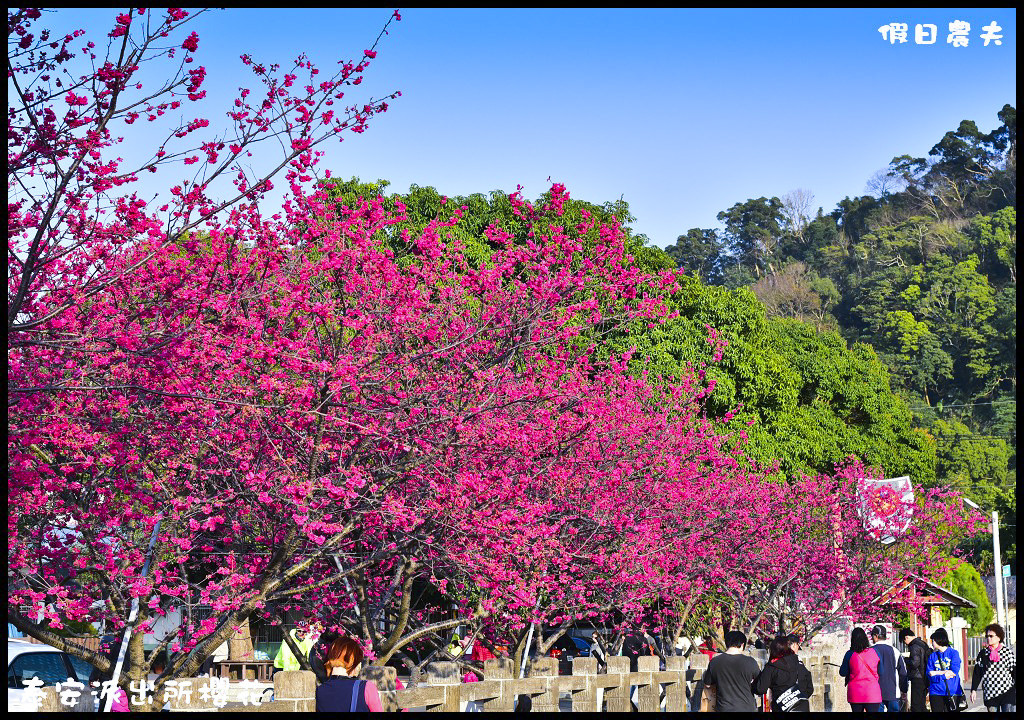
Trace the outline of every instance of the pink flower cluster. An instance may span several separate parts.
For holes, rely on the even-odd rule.
[[[739,438],[722,435],[701,414],[708,388],[698,372],[670,380],[636,371],[644,359],[603,351],[602,334],[671,320],[662,300],[676,288],[674,273],[647,276],[631,261],[619,226],[563,222],[568,192],[558,184],[540,207],[510,196],[518,227],[488,227],[486,259],[462,247],[462,210],[414,231],[382,198],[342,207],[313,179],[318,143],[345,130],[359,131],[383,105],[372,103],[331,116],[342,85],[357,85],[371,52],[362,61],[317,86],[307,58],[295,63],[310,83],[244,59],[268,89],[262,101],[242,91],[233,104],[230,153],[217,135],[176,151],[161,146],[144,169],[182,160],[191,172],[153,206],[128,191],[139,170],[122,170],[110,122],[137,117],[134,105],[102,84],[80,83],[64,119],[51,109],[63,97],[45,88],[10,110],[9,190],[39,182],[53,193],[16,196],[9,205],[9,566],[25,582],[9,584],[9,608],[39,607],[49,621],[107,619],[115,629],[127,622],[132,600],[140,600],[139,630],[169,610],[207,604],[226,624],[184,615],[174,640],[174,672],[189,672],[240,622],[257,613],[273,617],[292,609],[356,631],[380,661],[463,620],[494,636],[514,639],[531,622],[562,624],[596,616],[660,628],[705,602],[751,620],[784,596],[812,622],[836,611],[837,601],[854,614],[870,608],[887,583],[907,572],[932,572],[966,523],[938,497],[921,497],[911,526],[891,548],[869,540],[852,503],[863,469],[853,465],[830,477],[781,480],[750,465]],[[272,175],[253,177],[238,161],[257,141],[281,133],[289,195],[279,213],[267,218],[259,207]],[[124,89],[147,53],[166,54],[157,40],[197,16],[171,10],[113,71]],[[194,100],[206,70],[180,70],[164,92]],[[199,117],[169,134],[182,141],[209,128]],[[40,59],[16,58],[15,76],[29,79]],[[236,185],[225,199],[211,189],[223,173]],[[141,101],[155,116],[167,103],[150,97]],[[727,342],[709,328],[709,341],[720,354]],[[387,617],[393,630],[383,635],[373,618]],[[35,17],[23,13],[12,26],[24,30]],[[196,51],[195,32],[180,47]],[[414,602],[427,586],[436,598]],[[454,602],[459,618],[442,619]]]

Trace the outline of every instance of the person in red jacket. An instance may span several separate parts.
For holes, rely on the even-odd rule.
[[[717,652],[714,639],[708,635],[704,640],[697,648],[701,653],[706,655],[710,659],[714,657]]]

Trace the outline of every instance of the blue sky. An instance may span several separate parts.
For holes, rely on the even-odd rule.
[[[636,218],[634,227],[663,248],[691,227],[716,227],[716,213],[750,197],[780,195],[798,188],[810,190],[827,213],[843,196],[863,194],[867,179],[899,153],[920,156],[963,119],[974,119],[984,132],[997,126],[996,112],[1006,103],[1016,104],[1016,11],[1005,9],[915,9],[861,10],[402,10],[362,87],[378,96],[399,89],[404,95],[362,135],[330,147],[323,164],[336,176],[391,180],[393,190],[430,185],[449,195],[523,187],[527,197],[536,197],[554,181],[565,183],[572,195],[597,203],[624,197]],[[370,45],[391,12],[386,10],[234,10],[212,12],[199,19],[200,61],[209,69],[210,118],[222,111],[224,94],[251,82],[237,58],[246,51],[262,62],[286,62],[304,51],[323,68],[342,58],[356,58]],[[84,27],[90,36],[108,31],[115,12],[60,10],[50,18],[52,27]],[[876,29],[891,22],[909,23],[910,41],[890,45]],[[969,47],[959,48],[946,43],[949,22],[970,22]],[[933,45],[914,44],[914,24],[937,24],[939,40]],[[982,27],[994,21],[1002,27],[1002,44],[983,46]]]

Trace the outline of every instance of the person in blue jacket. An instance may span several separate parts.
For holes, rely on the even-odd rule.
[[[883,625],[875,625],[870,632],[872,646],[879,658],[878,672],[883,704],[888,712],[899,712],[902,706],[906,705],[906,696],[908,688],[908,678],[906,666],[903,656],[897,652],[894,647],[886,642],[887,630]]]
[[[927,663],[927,674],[930,681],[929,690],[929,701],[932,712],[947,712],[956,710],[957,696],[963,695],[960,679],[962,660],[958,652],[950,646],[948,635],[944,628],[938,628],[929,636],[934,650],[929,657]]]

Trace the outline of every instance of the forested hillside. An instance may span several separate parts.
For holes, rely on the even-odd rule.
[[[837,329],[848,345],[869,344],[889,370],[893,390],[906,400],[913,413],[913,421],[935,448],[934,475],[916,474],[914,480],[957,486],[984,508],[999,510],[1005,519],[1004,544],[1011,562],[1015,557],[1016,263],[1015,167],[1016,153],[1015,108],[1007,104],[998,113],[999,126],[985,133],[967,119],[936,142],[927,157],[899,156],[868,182],[868,195],[844,198],[833,211],[812,213],[813,194],[801,189],[780,197],[747,199],[718,214],[725,230],[693,228],[666,250],[675,261],[709,285],[750,289],[763,303],[770,318],[790,318],[824,330]],[[991,562],[991,550],[982,550],[982,559]]]
[[[873,194],[842,200],[834,211],[811,214],[812,193],[798,190],[782,198],[752,198],[718,214],[725,230],[693,228],[664,252],[628,227],[633,218],[625,201],[598,205],[571,197],[558,221],[572,227],[590,218],[623,224],[636,265],[647,271],[682,266],[687,276],[665,303],[679,317],[653,328],[643,323],[601,337],[608,353],[635,348],[634,371],[677,377],[695,366],[715,385],[706,407],[723,426],[743,438],[747,455],[784,476],[830,471],[851,455],[894,476],[907,474],[920,486],[955,486],[984,508],[1001,511],[1005,563],[1015,558],[1015,110],[1008,105],[999,112],[1000,126],[985,135],[969,120],[937,142],[928,158],[898,157],[869,183]],[[433,219],[462,216],[449,235],[482,263],[494,249],[486,231],[493,222],[513,231],[521,224],[504,191],[447,198],[431,187],[413,186],[407,194],[387,196],[387,207],[404,209],[408,221],[385,238],[398,254],[416,252],[401,239],[413,236]],[[331,192],[340,207],[386,194],[387,181],[369,182],[330,180]],[[716,347],[707,342],[710,327],[727,343],[715,361]],[[984,541],[976,548],[982,565],[991,565],[991,546]],[[520,243],[543,241],[524,232],[515,236]]]

